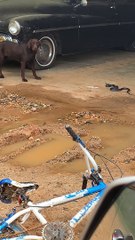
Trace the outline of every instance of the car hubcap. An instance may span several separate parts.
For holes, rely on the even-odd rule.
[[[55,55],[55,45],[52,39],[48,37],[44,37],[40,40],[41,42],[41,46],[38,50],[37,54],[36,55],[36,60],[39,65],[43,67],[48,66],[53,62]]]

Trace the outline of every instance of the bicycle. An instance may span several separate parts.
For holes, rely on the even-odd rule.
[[[11,236],[0,238],[2,240],[25,240],[29,239],[34,240],[34,239],[39,240],[52,240],[56,239],[63,240],[73,240],[73,229],[76,225],[80,223],[81,220],[89,214],[98,202],[104,193],[107,186],[104,182],[100,174],[101,170],[92,156],[86,147],[84,142],[81,140],[80,136],[75,133],[70,126],[66,126],[65,128],[70,135],[74,141],[78,143],[84,153],[87,167],[87,172],[83,175],[83,179],[82,190],[78,191],[64,195],[42,202],[34,204],[29,198],[28,195],[26,198],[25,194],[22,194],[23,203],[25,208],[17,212],[15,208],[13,210],[7,217],[0,222],[0,235],[6,231],[11,228],[14,234],[14,237]],[[55,207],[53,206],[64,204],[93,194],[97,195],[85,205],[69,222],[70,223],[58,222],[48,223],[46,219],[40,212],[43,208]],[[15,223],[17,219],[23,216],[21,223],[22,225],[29,217],[31,212],[34,214],[43,227],[42,230],[42,236],[32,235],[27,235],[26,231],[21,232],[16,235],[15,231],[11,226],[11,224]],[[92,186],[87,189],[87,183],[90,179]],[[91,167],[92,164],[92,169]]]

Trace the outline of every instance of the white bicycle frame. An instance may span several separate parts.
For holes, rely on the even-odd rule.
[[[27,203],[28,207],[16,213],[12,216],[7,219],[0,224],[0,231],[9,226],[14,222],[21,216],[23,216],[21,223],[22,225],[29,217],[31,212],[35,215],[39,222],[44,226],[44,225],[48,223],[44,216],[40,213],[41,209],[51,207],[69,202],[82,198],[89,195],[97,194],[92,200],[79,211],[69,222],[70,227],[74,228],[79,222],[91,212],[93,208],[97,203],[104,193],[104,191],[106,188],[106,184],[102,181],[100,181],[98,185],[78,191],[49,200],[40,203],[34,204],[31,202]],[[90,164],[92,164],[93,165],[95,170],[97,171],[98,167],[95,161],[89,152],[86,148],[83,142],[79,138],[78,142],[80,146],[84,153],[87,167],[90,175],[91,173],[91,169]],[[39,239],[43,240],[43,236],[28,235],[26,236],[22,236],[11,238],[2,238],[2,240],[18,240],[24,239],[22,240],[29,239],[34,240],[34,239],[38,240]]]

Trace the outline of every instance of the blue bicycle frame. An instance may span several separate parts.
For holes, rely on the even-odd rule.
[[[107,186],[106,185],[103,181],[99,173],[98,172],[98,167],[95,161],[86,148],[84,143],[82,141],[79,136],[74,133],[72,129],[68,126],[66,128],[69,133],[72,137],[74,141],[78,142],[83,151],[85,155],[86,162],[88,169],[89,174],[91,175],[93,171],[97,173],[98,178],[98,182],[94,183],[92,187],[88,188],[78,191],[49,200],[40,203],[34,204],[32,202],[28,202],[27,206],[29,206],[27,208],[20,211],[16,213],[9,215],[8,218],[3,219],[3,220],[0,224],[0,231],[2,234],[2,230],[8,227],[21,216],[24,215],[24,221],[28,218],[30,212],[33,212],[42,225],[45,225],[47,222],[43,215],[39,212],[41,209],[51,207],[69,202],[91,195],[95,194],[97,195],[77,213],[69,222],[70,227],[73,228],[88,214],[90,213],[94,206],[95,206],[102,196]],[[27,236],[21,235],[21,236],[13,238],[4,238],[1,240],[7,240],[38,239],[43,239],[42,237],[38,236],[32,236],[31,234],[31,239],[29,235]],[[92,169],[91,170],[90,163],[92,164],[94,168]],[[26,219],[25,218],[26,215]]]

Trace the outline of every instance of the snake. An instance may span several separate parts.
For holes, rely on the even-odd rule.
[[[130,88],[126,87],[119,88],[119,86],[114,84],[106,83],[105,86],[109,88],[110,88],[111,91],[116,91],[116,92],[125,90],[128,94],[131,94],[131,92]]]

